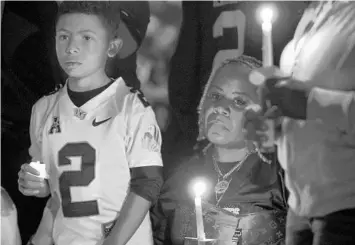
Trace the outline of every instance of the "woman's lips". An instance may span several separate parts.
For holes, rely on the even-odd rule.
[[[208,121],[208,124],[224,124],[222,125],[226,124],[222,121],[217,119],[212,120]]]
[[[65,66],[68,68],[75,68],[81,65],[81,63],[80,62],[72,61],[67,61],[69,62],[65,62]]]
[[[209,125],[213,124],[217,125],[221,125],[222,126],[228,130],[229,130],[229,121],[228,119],[224,117],[219,115],[220,116],[212,116],[208,119],[207,124]]]

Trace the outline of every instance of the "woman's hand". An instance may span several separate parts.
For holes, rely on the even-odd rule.
[[[261,147],[263,143],[268,141],[269,139],[267,135],[268,131],[267,117],[265,116],[260,107],[258,108],[254,107],[250,107],[250,108],[246,110],[244,116],[245,118],[243,131],[245,139],[254,142],[254,143],[257,147]]]
[[[289,76],[285,76],[278,68],[274,67],[268,68],[260,68],[255,70],[250,73],[249,78],[250,82],[258,86],[259,86],[258,92],[261,99],[260,101],[263,113],[271,109],[269,108],[275,107],[273,114],[269,113],[268,117],[274,118],[284,116],[298,120],[305,120],[307,116],[307,100],[312,87],[309,83],[305,82],[299,81]]]
[[[50,190],[48,182],[45,178],[39,177],[40,173],[34,168],[32,167],[28,164],[23,164],[21,167],[20,171],[18,173],[19,178],[18,179],[18,186],[19,190],[23,195],[27,196],[46,197],[50,194]]]

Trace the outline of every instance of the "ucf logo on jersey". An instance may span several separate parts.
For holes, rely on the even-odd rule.
[[[53,119],[52,124],[49,131],[49,134],[57,133],[61,133],[60,120],[58,116],[54,116]]]
[[[161,144],[159,134],[159,130],[156,125],[150,125],[148,128],[147,132],[144,135],[142,139],[142,147],[146,149],[153,152],[159,152],[160,150],[160,146]]]

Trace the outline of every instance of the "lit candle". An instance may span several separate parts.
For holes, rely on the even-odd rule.
[[[262,56],[263,66],[266,67],[271,67],[274,65],[273,62],[273,52],[272,31],[273,9],[266,7],[264,7],[261,12],[262,26],[262,32],[263,36],[262,41]],[[266,123],[268,127],[266,134],[268,138],[266,142],[262,142],[262,151],[273,151],[274,149],[274,130],[275,124],[273,120],[266,120]],[[272,106],[268,105],[266,109],[268,109]]]
[[[273,53],[272,32],[272,25],[273,13],[272,9],[268,8],[264,8],[261,13],[262,23],[262,27],[263,39],[262,43],[263,47],[262,46],[263,60],[263,65],[264,67],[268,67],[273,66]]]
[[[195,206],[196,220],[197,234],[198,244],[204,244],[204,242],[206,239],[204,229],[203,217],[202,206],[202,195],[205,190],[205,184],[202,182],[197,182],[194,187],[195,193]]]
[[[30,166],[36,169],[39,173],[39,177],[42,178],[48,179],[48,176],[46,171],[45,164],[43,164],[38,161],[34,162],[32,162],[31,161]]]

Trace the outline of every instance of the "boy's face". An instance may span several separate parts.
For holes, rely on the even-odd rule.
[[[63,14],[58,20],[56,27],[56,51],[59,63],[65,72],[71,77],[81,78],[86,77],[96,72],[101,69],[104,69],[108,55],[109,39],[108,31],[98,16],[79,13]]]

